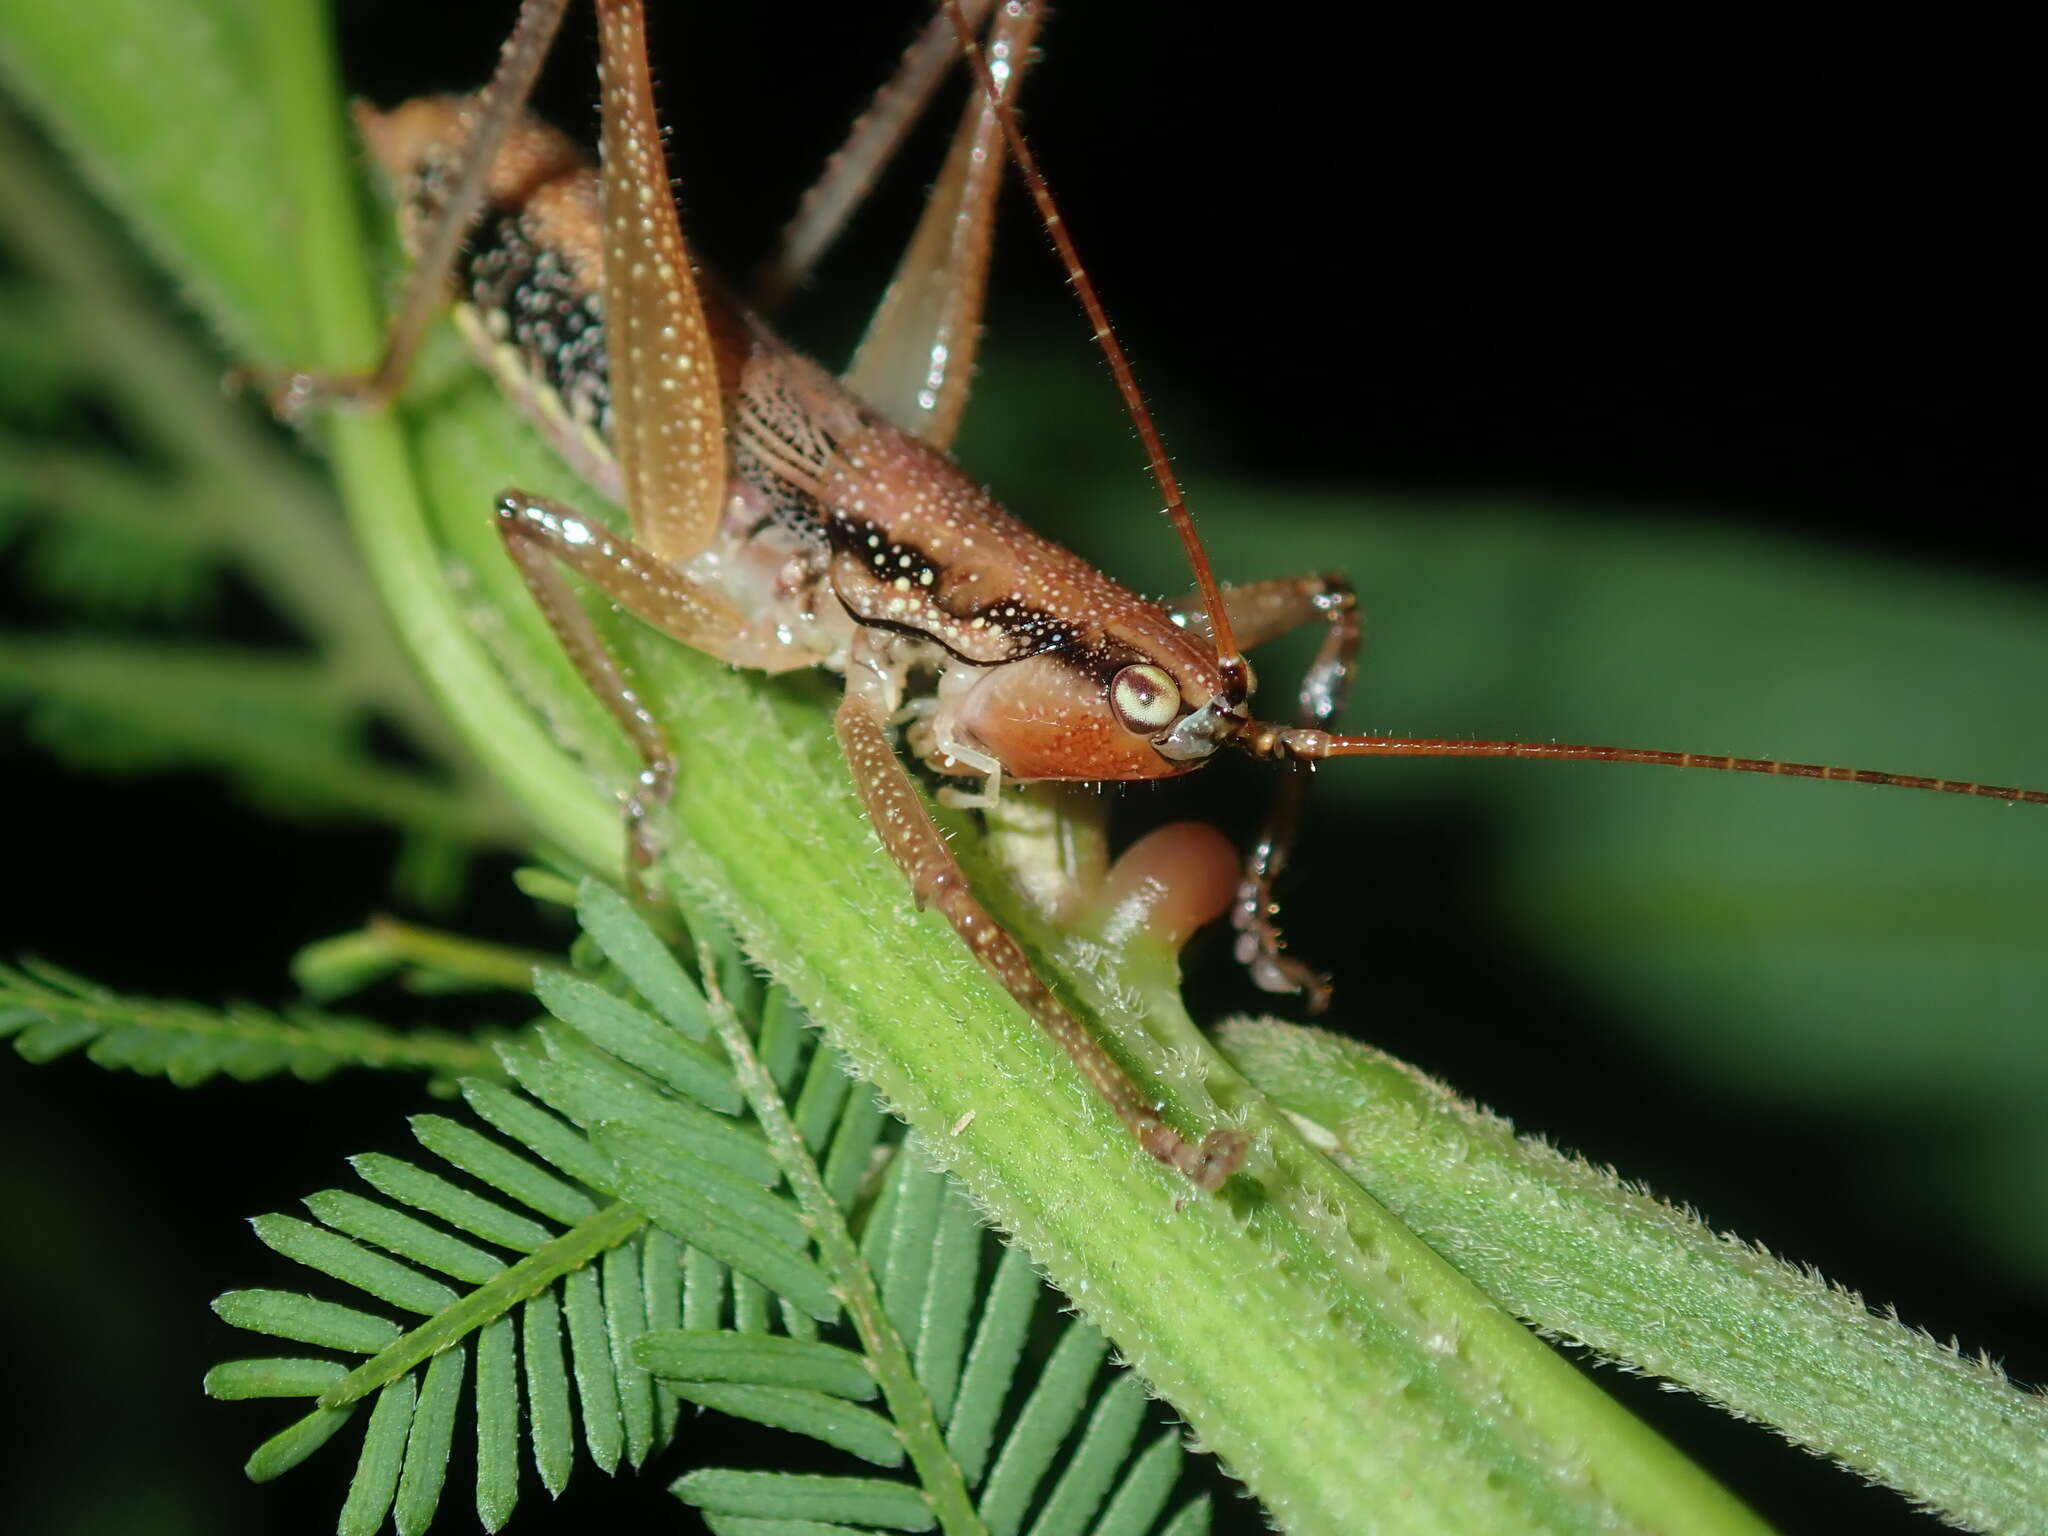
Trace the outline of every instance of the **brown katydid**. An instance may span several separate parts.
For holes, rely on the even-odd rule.
[[[524,100],[569,0],[526,0],[496,79],[476,102],[420,101],[362,120],[372,150],[398,186],[419,267],[371,393],[396,385],[432,309],[454,288],[461,323],[487,365],[583,475],[632,514],[632,541],[559,505],[508,491],[497,509],[506,545],[571,656],[638,748],[646,766],[626,800],[632,850],[645,859],[672,779],[671,747],[562,579],[565,566],[637,617],[724,661],[772,672],[820,664],[847,676],[837,732],[869,818],[922,902],[937,906],[1002,985],[1060,1043],[1150,1154],[1212,1189],[1243,1161],[1243,1136],[1228,1126],[1185,1139],[1041,981],[1028,957],[973,894],[896,753],[890,729],[907,716],[912,751],[938,773],[978,784],[984,804],[1009,780],[1137,780],[1184,774],[1227,747],[1295,762],[1350,755],[1574,757],[1848,779],[2044,803],[2042,793],[1805,765],[1622,748],[1333,735],[1358,638],[1350,590],[1324,575],[1219,588],[1107,321],[1008,108],[1039,17],[1029,4],[1000,5],[984,56],[972,44],[990,7],[947,4],[810,203],[771,286],[791,283],[949,59],[964,50],[980,83],[890,302],[844,384],[782,344],[752,313],[694,268],[668,188],[637,0],[599,0],[603,178],[561,138],[523,116]],[[1176,609],[1145,601],[1004,513],[945,457],[966,397],[996,192],[1006,154],[1018,163],[1122,387],[1196,574],[1198,599]],[[1322,995],[1322,980],[1282,952],[1270,894],[1296,828],[1304,774],[1289,772],[1233,903],[1241,956],[1264,987]],[[1324,627],[1292,724],[1257,721],[1242,650],[1312,621]]]

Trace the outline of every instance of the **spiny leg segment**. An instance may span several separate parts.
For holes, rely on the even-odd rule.
[[[1221,597],[1239,643],[1248,650],[1312,622],[1325,625],[1323,637],[1302,682],[1297,705],[1296,727],[1326,731],[1342,711],[1354,674],[1362,632],[1354,592],[1348,579],[1335,573],[1269,580],[1221,588]],[[1287,767],[1257,838],[1248,853],[1231,908],[1231,922],[1237,934],[1234,953],[1258,987],[1271,993],[1302,993],[1311,1012],[1323,1012],[1331,997],[1330,978],[1286,951],[1273,892],[1298,839],[1311,768],[1295,762]],[[1207,633],[1207,622],[1198,597],[1173,606],[1175,619],[1198,633]]]
[[[950,17],[935,13],[905,50],[897,70],[877,91],[849,129],[846,140],[827,159],[816,181],[802,196],[796,213],[755,275],[751,290],[756,309],[771,315],[810,280],[813,270],[904,142],[958,55]],[[979,31],[994,0],[970,0],[962,7],[971,28]]]
[[[1287,953],[1277,925],[1273,886],[1286,867],[1299,835],[1311,768],[1297,762],[1286,769],[1265,821],[1248,854],[1230,916],[1236,933],[1235,958],[1247,968],[1255,984],[1269,993],[1301,992],[1311,1014],[1324,1012],[1331,998],[1330,977]],[[1327,730],[1341,711],[1353,679],[1361,632],[1354,592],[1347,578],[1332,574],[1265,583],[1244,592],[1242,621],[1234,594],[1225,594],[1247,648],[1266,636],[1262,620],[1289,630],[1317,620],[1326,625],[1318,650],[1303,678],[1297,706],[1297,727]],[[1253,594],[1264,600],[1254,607]]]
[[[979,347],[995,221],[1006,161],[997,103],[976,91],[969,97],[938,178],[931,187],[920,220],[843,379],[853,392],[896,424],[941,451],[950,450],[965,409]],[[1001,71],[999,87],[1005,99],[1015,96],[1032,56],[1032,42],[1045,16],[1044,7],[1026,0],[1008,0],[998,12],[986,49]]]
[[[1097,1093],[1105,1099],[1148,1154],[1179,1171],[1203,1191],[1217,1189],[1243,1162],[1247,1144],[1242,1131],[1218,1127],[1199,1143],[1188,1141],[1164,1121],[1159,1106],[1143,1097],[1132,1078],[1044,984],[1021,947],[976,898],[961,867],[918,796],[913,781],[897,755],[888,730],[888,690],[879,673],[855,660],[836,719],[839,740],[867,815],[890,855],[908,877],[919,906],[932,905],[949,921],[968,948],[1044,1031],[1062,1047]]]
[[[767,646],[723,599],[597,523],[544,498],[509,490],[498,500],[497,525],[508,552],[563,649],[587,685],[625,731],[644,763],[635,788],[625,796],[628,867],[644,868],[659,851],[651,819],[668,802],[675,778],[675,756],[664,731],[629,680],[560,571],[565,566],[590,581],[624,609],[689,646],[723,658],[753,660],[748,651]]]

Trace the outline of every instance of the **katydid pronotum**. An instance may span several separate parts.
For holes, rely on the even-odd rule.
[[[566,649],[646,764],[625,799],[630,857],[648,858],[673,777],[672,748],[562,577],[564,566],[636,617],[726,662],[769,672],[824,665],[848,679],[836,729],[874,830],[923,903],[936,906],[1015,1000],[1063,1047],[1148,1153],[1204,1188],[1218,1187],[1244,1160],[1244,1136],[1229,1125],[1187,1139],[1043,983],[1025,952],[974,895],[895,751],[893,726],[933,771],[977,788],[962,803],[990,805],[1006,781],[1158,780],[1193,770],[1227,747],[1293,764],[1357,755],[1581,758],[1838,779],[2048,804],[2048,793],[1877,772],[1633,748],[1333,734],[1359,637],[1350,587],[1325,575],[1221,587],[1214,581],[1153,426],[1009,107],[1040,16],[1030,3],[945,5],[806,206],[766,289],[794,283],[955,53],[964,53],[979,83],[892,295],[844,382],[796,354],[693,263],[668,186],[638,0],[599,0],[603,177],[562,138],[524,116],[524,102],[569,0],[525,0],[495,80],[475,101],[425,100],[362,117],[366,139],[395,184],[418,266],[380,368],[349,392],[380,395],[400,382],[431,312],[453,292],[463,330],[504,387],[593,486],[629,509],[631,541],[556,503],[508,490],[497,507],[503,540]],[[996,195],[1006,159],[1018,165],[1122,389],[1196,576],[1196,597],[1176,608],[1145,601],[999,510],[947,457],[971,374]],[[1271,893],[1299,820],[1304,773],[1288,771],[1231,903],[1241,957],[1264,988],[1323,996],[1323,980],[1284,953]],[[1324,627],[1291,724],[1258,721],[1242,650],[1311,622]],[[286,391],[294,405],[335,385],[299,378]]]

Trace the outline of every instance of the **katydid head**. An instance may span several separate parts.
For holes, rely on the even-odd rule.
[[[1013,779],[1089,781],[1153,779],[1174,776],[1198,767],[1231,733],[1218,722],[1242,721],[1246,683],[1234,680],[1202,638],[1178,626],[1163,611],[1147,605],[1114,619],[1086,640],[972,674],[957,691],[943,688],[942,716],[952,738],[976,746]]]

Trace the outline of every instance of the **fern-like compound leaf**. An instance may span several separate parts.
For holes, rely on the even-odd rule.
[[[425,835],[456,838],[469,844],[502,842],[509,833],[501,814],[487,803],[479,805],[427,772],[388,760],[370,749],[363,702],[347,697],[335,671],[314,658],[266,655],[225,647],[67,638],[0,641],[0,704],[25,709],[33,735],[70,762],[99,771],[128,773],[193,767],[222,775],[265,809],[316,819],[340,817],[385,823]]]
[[[540,1155],[543,1159],[572,1178],[593,1186],[608,1175],[608,1164],[580,1133],[563,1123],[533,1101],[493,1084],[471,1080],[460,1085],[464,1100],[483,1121]],[[574,1191],[565,1191],[566,1197],[573,1197]]]
[[[952,1198],[942,1204],[933,1239],[929,1276],[917,1325],[914,1348],[917,1371],[933,1401],[935,1411],[943,1421],[954,1409],[986,1240],[973,1208],[964,1199]]]
[[[659,1141],[623,1130],[602,1131],[599,1144],[619,1162],[622,1192],[665,1228],[782,1295],[819,1320],[835,1319],[840,1309],[832,1278],[803,1250],[809,1238],[800,1214],[785,1201],[746,1198],[750,1192],[732,1182],[719,1183],[709,1165],[666,1149]]]
[[[906,1171],[893,1182],[885,1216],[880,1210],[871,1228],[876,1264],[884,1302],[892,1322],[908,1341],[916,1338],[929,1281],[935,1236],[946,1188],[944,1179],[924,1170]]]
[[[653,1379],[633,1356],[633,1343],[650,1329],[642,1282],[644,1258],[628,1248],[609,1249],[601,1261],[605,1336],[615,1374],[616,1391],[626,1459],[637,1468],[655,1448],[656,1427]]]
[[[549,1240],[551,1233],[540,1223],[463,1188],[438,1175],[382,1154],[365,1154],[349,1160],[357,1173],[375,1190],[493,1244],[522,1253],[529,1253]]]
[[[680,1036],[680,1031],[588,982],[559,972],[545,972],[536,980],[536,995],[555,1017],[569,1024],[598,1049],[646,1073],[711,1110],[734,1116],[743,1104],[726,1064],[709,1049],[697,1046]]]
[[[701,994],[668,947],[633,910],[626,898],[609,886],[587,881],[577,894],[577,913],[589,937],[652,1009],[687,1038],[701,1042],[710,1038]]]
[[[993,1530],[1001,1532],[1019,1530],[1027,1504],[1079,1416],[1108,1348],[1105,1341],[1090,1328],[1075,1326],[1066,1331],[1028,1397],[990,1473],[981,1501],[982,1512]]]
[[[290,1470],[325,1444],[353,1415],[355,1404],[343,1407],[319,1407],[260,1445],[244,1465],[245,1474],[252,1482],[266,1482]]]
[[[645,1233],[642,1245],[641,1292],[647,1330],[651,1332],[686,1320],[685,1304],[691,1293],[684,1282],[693,1250],[686,1250],[670,1233],[653,1226]],[[669,1444],[681,1415],[680,1403],[672,1394],[654,1388],[650,1377],[649,1393],[653,1410],[652,1447]]]
[[[252,1224],[259,1237],[281,1255],[326,1274],[395,1307],[427,1316],[439,1314],[456,1303],[457,1293],[445,1285],[327,1229],[284,1215],[257,1217]]]
[[[586,1268],[573,1271],[563,1280],[563,1312],[586,1441],[592,1460],[607,1474],[614,1472],[623,1454],[623,1431],[619,1415],[619,1395],[596,1269]]]
[[[598,1203],[592,1196],[535,1166],[532,1162],[464,1125],[439,1115],[414,1116],[412,1127],[421,1144],[462,1171],[544,1215],[564,1223],[578,1222],[597,1214]],[[542,1148],[529,1143],[535,1151],[546,1155]]]
[[[1156,1436],[1127,1472],[1095,1525],[1092,1536],[1142,1536],[1152,1529],[1169,1500],[1182,1471],[1183,1454],[1178,1433],[1171,1429]]]
[[[502,1258],[396,1210],[348,1191],[328,1190],[307,1198],[306,1205],[327,1226],[462,1281],[480,1284],[496,1276],[505,1267]]]
[[[25,960],[16,968],[0,965],[0,1039],[12,1038],[17,1053],[30,1062],[46,1063],[83,1048],[97,1066],[165,1077],[181,1087],[223,1076],[246,1082],[286,1072],[309,1082],[349,1067],[421,1073],[440,1083],[466,1073],[497,1073],[489,1035],[471,1039],[437,1030],[400,1031],[368,1020],[303,1008],[282,1014],[244,1004],[219,1008],[119,994],[41,961]]]
[[[906,1458],[902,1438],[891,1421],[881,1414],[821,1393],[775,1387],[696,1382],[676,1384],[672,1389],[683,1398],[704,1407],[769,1427],[801,1434],[884,1469],[900,1466]]]
[[[1032,1528],[1034,1536],[1080,1536],[1112,1487],[1139,1434],[1146,1409],[1144,1393],[1128,1372],[1114,1376],[1098,1395]]]
[[[311,1411],[256,1450],[250,1475],[272,1477],[303,1459],[370,1404],[339,1528],[368,1536],[389,1521],[405,1536],[429,1529],[466,1416],[474,1439],[476,1512],[490,1531],[512,1516],[525,1462],[552,1494],[566,1488],[580,1453],[605,1472],[641,1464],[673,1437],[684,1403],[801,1436],[870,1468],[912,1467],[910,1481],[704,1468],[673,1485],[719,1532],[782,1536],[865,1529],[1081,1533],[1093,1524],[1130,1536],[1156,1528],[1182,1471],[1182,1450],[1169,1430],[1132,1457],[1150,1408],[1135,1381],[1105,1371],[1106,1345],[1084,1322],[1048,1319],[1051,1301],[1020,1251],[996,1255],[969,1202],[911,1141],[877,1162],[887,1119],[777,993],[763,994],[727,954],[705,962],[722,987],[711,1003],[621,896],[593,884],[578,895],[595,971],[543,972],[536,991],[555,1021],[497,1050],[513,1085],[466,1077],[460,1090],[478,1124],[435,1113],[411,1121],[427,1162],[376,1152],[352,1159],[363,1187],[319,1190],[304,1201],[308,1216],[259,1216],[256,1233],[278,1254],[356,1293],[347,1303],[278,1289],[231,1292],[215,1305],[227,1322],[347,1358],[279,1357],[224,1363],[206,1381],[217,1398],[308,1398]],[[1027,1373],[1025,1343],[1035,1327],[1058,1332],[1043,1368]],[[750,999],[750,1025],[734,1016],[725,988]]]
[[[188,618],[212,606],[226,551],[205,522],[205,506],[189,484],[168,479],[163,470],[105,453],[8,432],[0,435],[0,456],[10,463],[10,474],[0,478],[0,512],[26,525],[28,547],[21,568],[26,580],[50,599],[96,617]],[[20,336],[0,313],[0,336],[12,343]],[[47,320],[39,327],[45,347],[53,340]]]
[[[550,1292],[530,1299],[521,1310],[521,1349],[526,1371],[528,1416],[535,1465],[550,1495],[558,1497],[567,1485],[573,1467],[574,1436],[557,1301]]]

